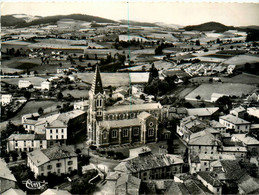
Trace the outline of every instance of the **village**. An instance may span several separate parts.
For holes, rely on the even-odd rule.
[[[220,194],[259,194],[259,189],[259,54],[259,41],[251,37],[251,32],[242,29],[208,30],[195,30],[195,27],[172,26],[118,22],[98,18],[89,22],[73,18],[61,18],[54,24],[50,22],[26,26],[1,26],[1,126],[0,193],[4,195],[11,194],[110,194]],[[28,188],[28,180],[42,184],[37,188]],[[213,26],[221,26],[218,22]]]

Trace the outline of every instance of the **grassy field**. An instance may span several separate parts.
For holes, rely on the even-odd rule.
[[[106,87],[110,85],[113,86],[125,86],[129,85],[129,74],[127,73],[101,73],[102,82],[104,87]],[[76,75],[82,80],[89,83],[92,83],[93,75],[95,74],[91,73],[78,73],[74,75]]]
[[[259,57],[255,55],[238,55],[236,56],[235,56],[226,60],[225,62],[224,60],[224,64],[228,64],[243,65],[246,63],[254,63],[259,62]]]
[[[31,82],[32,84],[32,85],[36,86],[40,86],[42,84],[40,83],[46,80],[46,79],[39,77],[30,77],[26,78],[9,78],[1,79],[2,81],[7,83],[10,84],[14,85],[18,85],[19,80],[26,80]]]
[[[62,93],[64,97],[68,97],[68,94],[70,94],[75,98],[88,98],[88,90],[66,90],[62,91]]]
[[[44,110],[44,113],[49,113],[55,111],[56,111],[56,109],[57,105],[61,105],[65,103],[64,102],[50,101],[31,101],[27,103],[20,112],[18,112],[16,116],[10,119],[10,120],[19,121],[21,122],[21,117],[25,114],[31,113],[38,112],[38,110],[41,106]]]
[[[239,83],[227,83],[219,84],[221,83],[217,84],[203,84],[198,87],[190,93],[184,98],[187,100],[196,100],[196,97],[199,95],[201,98],[201,100],[209,101],[211,98],[211,94],[213,93],[217,93],[229,95],[234,96],[240,96],[243,94],[250,94],[258,88],[252,85],[243,84]]]

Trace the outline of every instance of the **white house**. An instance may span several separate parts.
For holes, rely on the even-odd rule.
[[[44,89],[49,90],[50,90],[51,86],[51,82],[47,81],[43,81],[41,84],[41,90],[46,90]]]
[[[27,88],[31,85],[33,84],[29,81],[27,80],[19,80],[18,85],[19,88]]]
[[[46,149],[47,147],[47,142],[44,134],[13,134],[9,136],[7,140],[7,150],[8,152],[13,151],[17,151],[21,152],[26,151],[24,152],[31,151],[37,149]]]
[[[241,132],[245,133],[249,132],[251,124],[251,123],[240,118],[239,118],[236,116],[230,114],[228,115],[222,116],[219,118],[219,122],[225,126],[226,126],[227,129],[232,129],[237,133],[243,133]]]
[[[74,105],[74,110],[81,110],[86,111],[88,108],[89,104],[88,100],[83,100],[85,101],[75,102]]]
[[[13,96],[10,94],[3,94],[1,98],[2,107],[3,106],[10,104],[12,102]]]
[[[257,107],[249,107],[251,108],[247,108],[247,113],[252,116],[256,116],[255,117],[259,118],[259,107],[255,108]]]
[[[32,152],[29,153],[27,159],[27,166],[30,167],[31,171],[35,173],[35,177],[38,177],[39,175],[46,176],[50,174],[51,173],[55,174],[60,175],[63,173],[65,174],[69,173],[74,170],[77,170],[78,168],[77,154],[74,152],[74,148],[70,146],[63,146],[59,147],[52,147],[47,149],[41,150],[36,150]]]

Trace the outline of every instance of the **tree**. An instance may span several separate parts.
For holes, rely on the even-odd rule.
[[[26,152],[22,152],[21,155],[21,157],[23,160],[27,158],[27,153]]]
[[[198,40],[196,40],[195,44],[197,45],[195,46],[200,46],[200,41]]]
[[[199,96],[198,94],[195,98],[198,100],[202,99],[201,98],[200,94]]]
[[[13,161],[17,161],[18,155],[19,154],[15,151],[13,151],[11,155],[13,160]]]
[[[38,110],[38,114],[40,115],[43,114],[44,111],[42,107],[41,106]]]
[[[29,100],[31,96],[31,92],[27,91],[24,92],[24,97],[28,100]]]
[[[63,96],[62,92],[58,92],[57,97],[58,100],[62,100],[63,98]]]

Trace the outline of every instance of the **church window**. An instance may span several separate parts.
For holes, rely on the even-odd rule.
[[[117,138],[117,130],[112,130],[112,138]]]
[[[137,127],[136,126],[133,130],[133,132],[134,136],[138,136],[139,134],[139,128]]]
[[[131,113],[130,116],[132,118],[136,117],[135,116],[135,113]]]
[[[102,107],[102,99],[97,99],[96,102],[96,107]]]
[[[149,125],[151,128],[153,126],[153,122],[150,122]]]
[[[105,130],[103,133],[103,139],[107,139],[107,132]]]
[[[128,137],[128,129],[126,128],[124,129],[123,130],[123,137]]]
[[[148,135],[149,137],[154,136],[154,128],[149,128],[148,131]]]
[[[97,116],[101,116],[102,114],[102,112],[101,111],[97,111]]]

